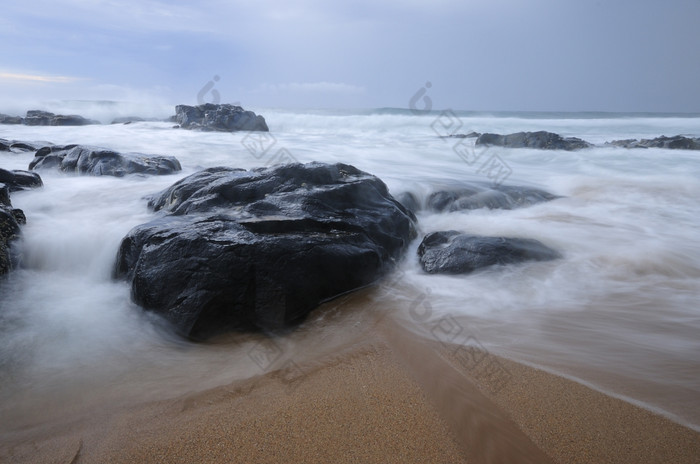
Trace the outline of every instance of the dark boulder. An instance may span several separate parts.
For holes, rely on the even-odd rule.
[[[198,106],[178,105],[176,107],[175,121],[181,128],[188,129],[197,129],[207,131],[267,131],[269,130],[264,118],[251,111],[245,111],[242,107],[229,104],[216,104],[209,103]]]
[[[46,169],[51,168],[63,171],[97,176],[104,175],[119,177],[130,174],[164,175],[173,173],[182,170],[179,161],[173,156],[150,155],[135,153],[120,153],[106,149],[77,145],[67,145],[65,146],[49,146],[39,149],[29,166],[30,170]]]
[[[10,188],[6,185],[0,182],[0,277],[12,269],[15,260],[10,250],[11,242],[18,238],[20,234],[20,225],[26,223],[26,219],[22,210],[13,208],[10,201]]]
[[[474,131],[467,133],[460,133],[452,134],[445,136],[441,136],[441,138],[456,138],[460,139],[469,138],[477,138],[482,134]]]
[[[228,330],[256,330],[275,331],[296,325],[321,303],[348,292],[371,284],[391,269],[415,234],[413,217],[389,193],[384,183],[376,177],[344,164],[309,163],[284,165],[247,171],[224,167],[207,169],[187,177],[150,199],[149,206],[164,215],[131,230],[121,243],[114,274],[131,282],[133,300],[146,309],[162,314],[185,336],[202,338]]]
[[[43,185],[40,175],[34,172],[19,170],[15,170],[11,171],[0,168],[0,183],[4,184],[11,191],[15,191],[41,187]]]
[[[544,131],[538,131],[536,132],[521,132],[505,135],[486,133],[480,135],[476,141],[476,145],[494,146],[498,146],[510,148],[528,148],[571,151],[591,147],[591,144],[581,139],[573,137],[562,137],[558,134]]]
[[[4,114],[0,114],[0,124],[12,124],[14,125],[23,124],[23,118],[22,118],[18,116],[12,116]]]
[[[700,138],[687,137],[679,135],[671,137],[662,136],[652,139],[643,139],[639,141],[635,139],[619,140],[605,143],[609,145],[627,148],[660,148],[673,149],[696,150],[700,150]]]
[[[469,273],[487,266],[513,264],[528,261],[544,261],[556,259],[562,257],[559,253],[536,240],[519,238],[493,237],[488,237],[469,235],[454,231],[433,232],[425,236],[418,249],[419,260],[423,270],[429,273],[460,274]]]
[[[24,120],[24,124],[32,126],[79,126],[95,124],[100,124],[99,121],[90,120],[78,115],[62,115],[44,111],[36,110],[28,110]]]

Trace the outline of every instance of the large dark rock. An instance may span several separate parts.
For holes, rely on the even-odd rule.
[[[26,219],[22,210],[13,208],[10,201],[10,188],[6,185],[0,182],[0,277],[12,269],[14,262],[10,247],[12,241],[18,238],[20,234],[20,225],[26,223]]]
[[[410,192],[404,192],[397,195],[397,199],[408,209],[414,213],[424,210],[436,212],[450,212],[483,208],[496,209],[513,209],[530,206],[535,204],[552,200],[560,197],[540,189],[522,186],[496,185],[475,182],[467,184],[442,188],[431,193],[421,201],[418,196]]]
[[[418,249],[418,253],[421,266],[428,273],[458,274],[469,273],[487,266],[511,264],[527,261],[543,261],[555,259],[562,257],[559,253],[538,241],[530,239],[498,237],[486,237],[463,234],[457,231],[433,232],[425,236]]]
[[[18,116],[12,116],[4,114],[0,114],[0,124],[23,124],[23,118],[22,118]]]
[[[245,111],[242,107],[229,104],[214,104],[208,103],[199,106],[177,105],[176,109],[175,122],[185,129],[198,129],[208,131],[267,131],[269,130],[264,118],[251,111]]]
[[[41,187],[43,185],[40,175],[34,172],[19,170],[15,170],[11,171],[0,168],[0,183],[5,184],[10,191],[15,191]]]
[[[606,142],[607,145],[629,148],[658,148],[675,149],[696,150],[700,150],[700,138],[685,137],[685,136],[678,135],[671,137],[662,136],[652,139],[643,139],[639,141],[635,139],[617,140],[610,142]]]
[[[384,183],[376,177],[344,164],[309,163],[278,166],[247,171],[224,167],[207,169],[187,177],[150,199],[149,206],[165,214],[149,223],[136,227],[123,239],[118,253],[115,274],[131,283],[133,300],[145,308],[162,314],[183,334],[197,339],[227,330],[278,330],[298,324],[320,303],[374,282],[391,269],[415,234],[414,219],[388,192]]]
[[[62,115],[44,111],[36,110],[28,110],[24,119],[24,124],[32,126],[79,126],[95,124],[100,124],[99,121],[90,120],[78,115]]]
[[[46,169],[51,168],[63,171],[97,176],[106,175],[119,177],[129,174],[138,174],[161,175],[170,174],[181,170],[180,162],[173,156],[150,155],[135,153],[120,153],[107,149],[77,145],[67,145],[65,146],[50,146],[39,149],[29,166],[30,170]]]
[[[505,135],[486,133],[480,135],[476,141],[476,145],[497,146],[512,148],[530,148],[556,150],[564,150],[571,151],[591,147],[591,144],[581,139],[573,137],[562,137],[558,134],[544,131],[539,131],[535,132],[521,132]]]

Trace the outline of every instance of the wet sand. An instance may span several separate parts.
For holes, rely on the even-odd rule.
[[[341,351],[309,362],[291,362],[263,375],[171,399],[112,409],[108,406],[73,419],[18,431],[2,439],[0,462],[17,463],[183,463],[370,462],[511,463],[516,462],[601,463],[700,463],[700,434],[660,416],[561,377],[474,349],[420,339],[384,318],[361,330],[361,341],[346,344]]]

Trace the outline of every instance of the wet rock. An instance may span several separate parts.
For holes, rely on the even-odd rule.
[[[591,147],[591,144],[581,139],[573,137],[562,137],[558,134],[544,131],[538,131],[536,132],[521,132],[505,135],[490,133],[481,134],[476,141],[476,145],[493,146],[498,146],[510,148],[529,148],[553,150],[562,150],[571,151]]]
[[[16,260],[12,253],[11,246],[12,241],[16,240],[20,235],[20,225],[26,223],[26,219],[22,210],[13,208],[10,199],[10,188],[6,185],[0,182],[0,276],[4,275],[14,267]]]
[[[245,111],[242,107],[229,104],[214,104],[209,103],[197,106],[180,105],[176,106],[175,122],[183,129],[197,129],[207,131],[267,131],[269,130],[264,118],[251,111]]]
[[[38,173],[20,170],[15,170],[11,171],[0,168],[0,183],[4,184],[8,189],[10,191],[15,191],[41,187],[43,183]]]
[[[0,124],[10,124],[14,125],[23,124],[23,120],[24,119],[19,116],[12,116],[4,114],[0,114]]]
[[[62,115],[44,111],[36,110],[28,110],[23,123],[30,126],[79,126],[96,124],[100,124],[99,121],[90,120],[78,115]]]
[[[295,326],[322,302],[373,283],[393,267],[415,234],[413,216],[390,195],[384,183],[376,177],[345,164],[308,163],[284,165],[247,171],[223,167],[204,170],[183,179],[151,199],[149,205],[163,215],[146,224],[134,228],[122,241],[117,258],[115,275],[130,282],[134,301],[147,309],[161,314],[185,335],[199,339],[225,330],[258,330],[273,331]]]
[[[483,208],[496,209],[513,209],[530,206],[535,204],[552,200],[559,197],[543,190],[530,187],[501,185],[496,186],[475,183],[459,187],[433,192],[426,199],[426,209],[437,212],[451,212],[463,210],[470,210]]]
[[[476,236],[461,233],[455,230],[431,233],[425,236],[418,249],[419,260],[423,270],[429,273],[458,274],[469,273],[490,266],[512,264],[528,261],[544,261],[556,259],[562,257],[559,253],[536,240],[519,238],[493,237]]]
[[[105,175],[119,177],[129,174],[163,175],[170,174],[182,170],[179,162],[174,156],[151,155],[135,153],[120,153],[107,149],[77,145],[43,147],[37,151],[34,158],[29,166],[29,170],[50,169],[58,169],[62,171],[96,176]]]
[[[695,138],[678,135],[671,137],[662,136],[652,139],[643,139],[639,141],[635,139],[617,140],[610,142],[606,142],[607,145],[629,148],[660,148],[673,149],[696,150],[700,150],[700,138]]]

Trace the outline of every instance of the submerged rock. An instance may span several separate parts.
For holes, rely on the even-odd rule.
[[[11,191],[15,191],[41,187],[43,183],[38,173],[20,170],[15,170],[11,171],[0,168],[0,183],[4,184]]]
[[[321,303],[348,292],[371,284],[391,269],[415,234],[413,217],[389,193],[384,183],[376,177],[345,164],[308,163],[278,166],[247,171],[223,167],[204,170],[183,179],[151,199],[150,207],[167,214],[133,229],[122,241],[118,254],[115,275],[131,282],[133,300],[147,309],[162,314],[183,334],[198,338],[229,330],[277,330],[296,325]]]
[[[554,150],[562,150],[571,151],[591,147],[591,144],[581,139],[574,137],[562,137],[558,134],[544,131],[538,131],[536,132],[521,132],[505,135],[490,133],[486,133],[479,135],[476,141],[476,145],[490,145],[511,148],[530,148]]]
[[[14,261],[11,251],[11,242],[17,239],[20,235],[20,225],[26,223],[26,218],[22,210],[13,208],[10,199],[10,187],[0,182],[0,276],[4,275],[12,269]]]
[[[696,150],[700,150],[700,138],[695,138],[678,135],[671,137],[662,136],[652,139],[643,139],[639,141],[635,139],[617,140],[610,142],[606,142],[606,144],[625,148],[658,148],[675,149]]]
[[[135,153],[120,153],[107,149],[77,145],[66,145],[64,146],[50,146],[39,149],[29,166],[29,170],[47,169],[51,168],[63,171],[97,176],[106,175],[119,177],[129,174],[135,174],[162,175],[169,174],[182,170],[179,162],[174,156],[150,155]]]
[[[418,249],[419,260],[423,270],[429,273],[459,274],[468,273],[488,266],[497,265],[513,264],[528,261],[544,261],[556,259],[562,257],[559,253],[536,240],[519,238],[491,237],[469,235],[454,231],[448,231],[431,233],[425,236]]]
[[[403,192],[397,196],[398,200],[408,209],[414,213],[425,209],[435,212],[450,212],[483,208],[496,209],[513,209],[530,206],[535,204],[552,200],[560,197],[540,189],[522,186],[500,185],[493,185],[477,182],[438,190],[429,194],[422,203],[416,195],[410,192]]]
[[[28,110],[23,121],[25,125],[34,126],[79,126],[96,124],[100,124],[100,121],[90,120],[78,115],[58,115],[50,112],[37,110]]]
[[[229,104],[214,104],[209,103],[197,106],[180,105],[176,106],[176,113],[174,121],[182,128],[187,129],[197,129],[207,131],[267,131],[269,130],[264,118],[251,111],[245,111],[242,107]]]

